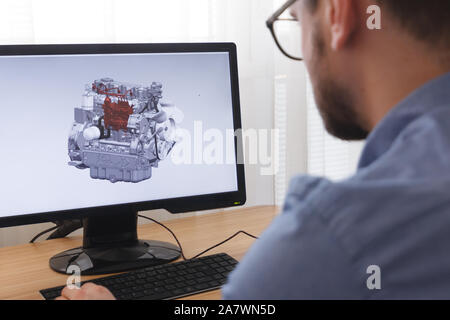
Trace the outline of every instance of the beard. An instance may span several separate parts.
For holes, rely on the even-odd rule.
[[[363,140],[367,138],[369,131],[365,129],[359,116],[356,111],[356,107],[351,92],[340,84],[338,79],[334,79],[326,69],[326,59],[325,44],[320,32],[320,28],[316,27],[316,31],[313,35],[313,53],[312,70],[314,70],[311,76],[313,84],[315,100],[319,111],[324,122],[325,127],[328,133],[335,137],[343,140],[352,141]]]

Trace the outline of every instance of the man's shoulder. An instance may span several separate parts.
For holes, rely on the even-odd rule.
[[[450,227],[450,216],[446,213],[450,211],[450,177],[443,173],[439,179],[429,179],[420,177],[416,179],[402,175],[396,178],[395,174],[377,179],[366,179],[357,173],[354,177],[340,181],[331,181],[325,178],[306,176],[299,176],[294,178],[287,196],[283,214],[292,215],[303,224],[307,223],[310,218],[319,219],[323,225],[350,258],[355,257],[363,257],[368,251],[376,255],[376,248],[382,248],[386,246],[394,246],[405,237],[416,238],[417,230],[421,226],[432,227],[446,224]]]

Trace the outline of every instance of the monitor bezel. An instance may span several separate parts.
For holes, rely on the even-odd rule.
[[[238,135],[235,139],[236,169],[238,190],[233,192],[215,193],[211,194],[129,203],[48,212],[32,213],[26,213],[19,215],[0,217],[0,227],[7,227],[65,220],[80,219],[110,211],[129,210],[144,211],[158,209],[165,209],[172,213],[179,213],[244,205],[246,201],[246,195],[244,165],[239,155],[243,155],[242,138]],[[0,56],[54,55],[123,54],[158,53],[191,53],[214,52],[225,52],[229,54],[229,60],[232,96],[234,132],[242,128],[240,104],[239,85],[237,59],[237,49],[235,43],[138,43],[128,43],[126,44],[67,44],[57,45],[53,44],[37,45],[0,45]]]

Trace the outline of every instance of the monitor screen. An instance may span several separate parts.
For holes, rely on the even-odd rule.
[[[232,192],[238,190],[234,139],[229,139],[234,129],[229,52],[175,52],[169,53],[74,54],[30,55],[0,55],[0,88],[2,105],[1,109],[0,142],[2,149],[0,164],[2,171],[0,182],[0,217],[61,211],[175,198]]]

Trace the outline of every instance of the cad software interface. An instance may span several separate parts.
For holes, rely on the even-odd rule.
[[[2,94],[2,121],[0,132],[2,178],[0,182],[0,191],[3,199],[0,203],[0,217],[155,200],[237,191],[236,159],[226,154],[226,145],[234,151],[234,138],[226,144],[225,139],[233,129],[233,113],[229,58],[228,53],[204,53],[73,55],[23,56],[0,56],[0,90]]]

